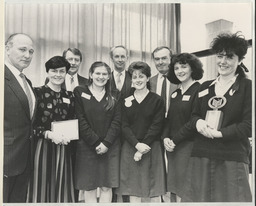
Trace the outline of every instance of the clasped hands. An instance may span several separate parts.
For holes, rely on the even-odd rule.
[[[136,161],[140,161],[142,159],[142,155],[148,153],[151,149],[147,144],[143,143],[137,143],[135,147],[137,150],[137,151],[134,155],[134,160]]]
[[[108,147],[107,147],[101,142],[95,149],[96,153],[100,155],[101,155],[107,152],[108,151]]]
[[[53,143],[58,144],[62,144],[67,145],[70,141],[69,139],[65,138],[62,134],[51,131],[47,131],[46,135],[46,139],[51,139]]]
[[[163,144],[164,142],[164,146],[166,150],[166,151],[171,152],[173,152],[176,145],[175,144],[173,141],[174,140],[169,139],[171,138],[166,137],[165,139],[164,137]]]
[[[221,132],[215,129],[210,127],[206,121],[202,119],[199,119],[196,124],[196,128],[199,133],[208,138],[212,138],[211,139],[215,138],[219,138],[223,137]]]

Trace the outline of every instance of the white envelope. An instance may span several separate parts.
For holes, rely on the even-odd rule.
[[[78,140],[79,138],[79,134],[78,119],[73,119],[75,120],[68,120],[52,122],[51,125],[51,130],[54,132],[59,133],[61,137],[66,139],[67,140]]]

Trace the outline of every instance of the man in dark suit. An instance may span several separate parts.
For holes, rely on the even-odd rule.
[[[131,85],[131,77],[129,73],[125,70],[126,68],[126,64],[129,57],[128,55],[128,51],[124,46],[120,45],[112,48],[110,52],[110,56],[112,60],[114,65],[114,69],[112,73],[112,80],[113,78],[112,85],[111,85],[113,90],[116,89],[120,91],[120,98],[122,99],[130,93]]]
[[[129,57],[128,55],[128,51],[124,46],[120,45],[118,46],[114,46],[110,51],[110,56],[112,60],[114,65],[114,69],[112,73],[112,83],[111,87],[113,92],[114,91],[116,90],[120,91],[120,98],[121,102],[127,95],[129,95],[131,87],[131,78],[130,74],[126,71],[126,64]],[[113,195],[112,202],[129,202],[129,196],[124,195],[122,197],[115,194],[115,189],[113,189]]]
[[[63,57],[69,62],[71,66],[65,78],[65,81],[62,86],[68,91],[73,91],[73,90],[76,86],[88,84],[88,79],[83,77],[78,74],[78,71],[80,67],[82,60],[82,55],[79,49],[75,48],[69,48],[63,52]]]
[[[75,87],[80,85],[84,85],[88,84],[88,79],[78,74],[78,71],[80,67],[82,60],[82,54],[79,49],[75,48],[69,48],[66,50],[64,50],[63,55],[64,58],[69,62],[71,66],[65,78],[65,80],[62,84],[61,87],[67,90],[68,91],[73,91]],[[46,78],[45,84],[47,84],[49,80],[47,79]]]
[[[25,202],[32,163],[31,155],[32,133],[33,129],[32,125],[34,117],[34,113],[36,105],[36,98],[31,83],[22,72],[26,68],[30,65],[34,51],[32,38],[25,34],[18,33],[10,36],[7,40],[5,46],[5,76],[4,99],[4,150],[3,195],[3,202],[9,203],[10,202]]]
[[[166,76],[169,70],[169,65],[171,62],[171,57],[173,53],[172,50],[165,46],[160,46],[162,47],[157,47],[152,53],[152,57],[154,61],[156,69],[158,70],[158,74],[150,78],[150,81],[151,91],[156,93],[161,96],[162,96],[165,102],[165,117],[167,117],[172,92],[176,90],[178,87],[167,79]],[[170,193],[166,193],[168,194],[162,196],[163,201],[166,202],[170,202]],[[168,164],[167,160],[165,155],[165,159],[167,165]]]
[[[156,69],[158,70],[158,74],[157,74],[150,79],[151,91],[156,93],[164,98],[166,109],[166,116],[168,111],[170,102],[170,96],[173,91],[177,89],[177,85],[174,84],[169,81],[166,77],[167,74],[169,69],[169,65],[171,62],[171,57],[173,52],[167,47],[163,46],[159,47],[157,47],[152,53],[152,57],[154,61]]]

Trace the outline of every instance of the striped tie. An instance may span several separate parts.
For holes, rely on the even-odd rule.
[[[33,101],[31,93],[27,82],[24,74],[23,73],[19,73],[21,74],[19,75],[23,81],[23,83],[26,95],[28,100],[30,112],[30,116],[32,119],[33,111]]]

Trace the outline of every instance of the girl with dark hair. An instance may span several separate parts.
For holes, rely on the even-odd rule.
[[[34,167],[33,184],[31,184],[31,189],[33,185],[33,192],[29,194],[31,202],[40,202],[44,203],[49,202],[55,203],[64,202],[74,202],[74,193],[71,154],[72,150],[68,140],[63,139],[58,133],[51,131],[51,126],[52,122],[74,119],[74,98],[72,92],[69,92],[60,87],[63,82],[64,82],[66,74],[70,68],[70,64],[61,56],[54,56],[45,63],[46,71],[48,75],[49,82],[45,85],[35,89],[38,103],[34,131],[37,140],[34,163]]]
[[[197,130],[188,168],[187,177],[185,184],[186,187],[182,201],[205,202],[247,202],[252,201],[252,197],[248,179],[248,172],[250,145],[248,137],[252,136],[252,82],[245,77],[244,67],[242,61],[247,51],[247,41],[239,33],[231,34],[225,33],[217,36],[213,41],[211,46],[213,51],[216,55],[216,64],[219,76],[214,80],[204,82],[200,87],[192,114],[191,123],[191,127]]]
[[[79,86],[74,89],[75,101],[75,109],[77,117],[79,121],[79,140],[77,143],[77,148],[75,174],[75,185],[76,189],[80,190],[80,195],[84,196],[85,202],[97,202],[97,188],[101,189],[100,190],[99,202],[111,202],[112,198],[112,188],[115,188],[119,186],[119,164],[120,152],[121,110],[120,105],[116,100],[116,95],[111,93],[111,69],[105,62],[96,62],[91,65],[89,72],[89,84],[85,86]]]
[[[149,79],[151,75],[150,67],[145,62],[134,62],[129,66],[128,71],[132,77],[132,83],[135,89],[131,91],[131,95],[124,99],[122,114],[122,133],[124,140],[121,151],[120,180],[120,186],[119,190],[122,195],[130,195],[130,202],[160,202],[161,200],[160,196],[166,193],[165,182],[165,170],[163,153],[160,140],[161,132],[163,125],[165,110],[163,99],[156,94],[149,91]]]
[[[172,93],[167,117],[162,135],[164,146],[167,152],[168,171],[167,174],[167,191],[168,191],[176,195],[177,202],[180,202],[180,198],[182,198],[182,192],[184,185],[184,179],[191,152],[193,146],[194,132],[189,126],[189,122],[197,93],[200,86],[200,83],[196,81],[202,78],[203,74],[202,63],[195,55],[187,53],[180,53],[182,54],[172,56],[172,59],[167,77],[172,83],[180,85],[178,89]]]

